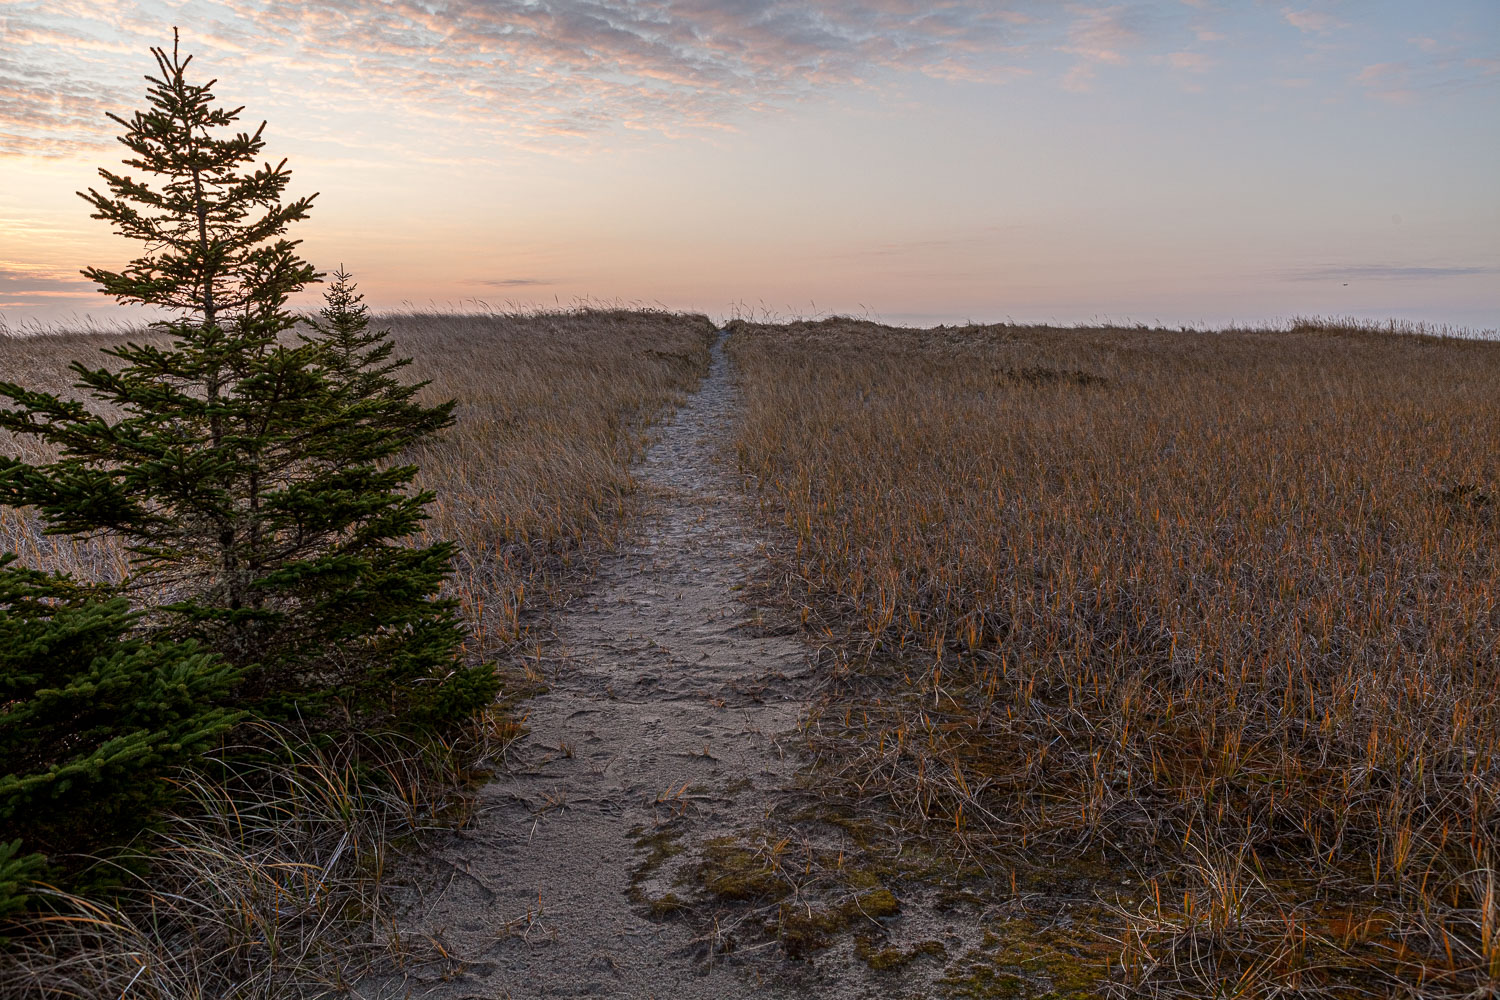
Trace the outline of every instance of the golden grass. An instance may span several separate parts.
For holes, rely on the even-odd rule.
[[[49,892],[50,912],[28,923],[0,956],[0,996],[38,998],[126,996],[160,1000],[299,997],[337,993],[369,966],[429,964],[449,972],[462,963],[439,943],[398,934],[385,891],[393,841],[464,820],[468,787],[519,733],[518,723],[497,710],[448,743],[352,739],[341,745],[310,745],[303,735],[269,728],[256,739],[259,750],[279,748],[256,773],[225,782],[210,764],[177,776],[188,793],[183,808],[139,844],[149,853],[118,899],[109,903]],[[498,657],[507,676],[525,673],[524,652],[554,607],[620,533],[633,484],[628,470],[653,421],[677,402],[706,371],[714,328],[706,318],[649,311],[581,310],[567,313],[467,316],[411,314],[383,317],[401,354],[415,357],[409,376],[430,381],[426,400],[460,399],[456,426],[406,456],[421,467],[420,484],[437,492],[426,536],[457,539],[463,547],[449,585],[470,626],[469,656]],[[0,379],[70,395],[69,361],[106,365],[97,348],[129,340],[161,340],[154,332],[0,336]],[[17,551],[27,566],[73,572],[82,578],[120,580],[129,572],[129,557],[114,540],[44,536],[33,512],[0,508],[0,551]],[[6,438],[0,446],[35,463],[51,459],[30,442]]]
[[[1115,916],[1094,930],[1119,942],[1110,989],[1183,995],[1483,996],[1500,986],[1500,502],[1500,343],[1426,336],[1307,321],[1279,331],[1188,332],[995,326],[912,331],[838,319],[776,326],[734,323],[729,348],[744,381],[745,409],[735,447],[786,530],[785,593],[827,648],[839,682],[810,725],[827,793],[860,809],[887,807],[915,830],[945,834],[1000,887],[1017,870],[1040,890],[1086,878]]]
[[[374,325],[391,329],[398,356],[414,357],[405,377],[429,382],[423,401],[459,399],[456,427],[414,449],[406,458],[421,467],[420,485],[437,493],[425,537],[455,539],[464,548],[451,587],[470,621],[478,648],[494,653],[521,640],[526,614],[540,610],[585,569],[591,555],[615,538],[632,485],[628,467],[656,415],[676,404],[706,371],[713,326],[706,318],[655,311],[588,309],[553,313],[467,315],[411,313],[379,317]],[[46,334],[0,338],[0,379],[75,397],[70,362],[109,367],[116,362],[98,349],[126,342],[166,342],[157,331]],[[27,566],[73,572],[86,579],[122,579],[129,571],[128,555],[113,540],[44,536],[35,512],[0,507],[0,551],[15,551]],[[0,444],[8,453],[38,464],[52,459],[42,444],[5,435]]]
[[[454,971],[462,962],[435,941],[399,932],[386,870],[395,859],[394,842],[461,819],[467,806],[460,774],[434,774],[431,749],[414,744],[313,743],[305,734],[256,724],[253,747],[240,748],[228,780],[207,763],[176,776],[183,793],[179,808],[155,831],[104,861],[122,883],[115,891],[89,898],[44,887],[37,892],[42,904],[19,925],[0,927],[11,940],[0,951],[0,996],[79,1000],[118,996],[146,1000],[269,1000],[337,994],[372,965]],[[247,770],[245,753],[255,753],[260,764]],[[383,780],[370,780],[373,767]]]
[[[401,354],[414,356],[411,378],[431,381],[425,400],[460,399],[457,426],[408,456],[421,467],[420,485],[437,492],[427,536],[457,540],[464,549],[452,584],[482,649],[511,648],[523,641],[527,615],[548,608],[568,585],[581,577],[595,554],[617,538],[634,484],[628,468],[659,414],[679,404],[707,370],[714,327],[706,318],[653,311],[581,310],[576,312],[481,316],[415,314],[384,317]]]

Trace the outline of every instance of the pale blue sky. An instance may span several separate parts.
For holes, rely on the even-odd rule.
[[[884,0],[863,4],[761,0],[457,0],[282,3],[268,0],[0,0],[0,311],[9,322],[110,313],[76,269],[121,262],[132,248],[112,236],[72,193],[117,159],[105,113],[140,106],[149,45],[167,41],[174,23],[223,98],[268,121],[269,154],[290,157],[296,190],[323,192],[299,234],[315,264],[349,266],[375,304],[568,303],[580,298],[649,302],[725,315],[737,304],[782,315],[855,312],[901,321],[1025,320],[1258,321],[1309,313],[1408,318],[1482,327],[1500,326],[1500,5],[1492,0],[1409,3],[1162,2],[1105,4]]]

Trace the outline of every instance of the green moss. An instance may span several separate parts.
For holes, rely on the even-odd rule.
[[[674,893],[669,893],[651,900],[646,908],[648,913],[653,919],[665,919],[687,909],[687,904]]]
[[[847,926],[848,918],[842,911],[823,908],[814,908],[793,904],[781,906],[775,932],[789,958],[801,958],[813,951],[828,947],[832,942],[833,936]]]
[[[682,852],[684,848],[678,841],[682,831],[668,827],[658,828],[649,832],[643,832],[643,828],[637,827],[630,832],[636,837],[636,849],[648,851],[647,857],[635,871],[634,876],[636,880],[641,880],[655,873],[666,861]]]
[[[765,937],[778,940],[789,957],[801,957],[831,945],[839,935],[853,928],[871,929],[877,922],[900,914],[900,899],[886,885],[880,870],[861,863],[851,863],[842,853],[797,849],[785,854],[786,837],[774,842],[771,832],[757,831],[747,834],[717,838],[703,844],[701,861],[684,872],[678,883],[700,890],[704,897],[716,901],[745,903],[766,908],[775,905],[775,915],[760,924]]]
[[[703,889],[712,896],[725,900],[773,902],[785,898],[790,892],[790,885],[778,867],[764,856],[745,847],[734,837],[722,837],[709,841],[704,847],[704,859],[697,869],[697,878]]]
[[[939,981],[947,996],[958,998],[974,998],[978,1000],[990,1000],[994,998],[1023,997],[1024,983],[1019,976],[997,970],[994,966],[982,963],[973,963],[958,971],[951,971]]]
[[[946,957],[946,948],[941,942],[933,940],[921,942],[905,949],[895,946],[877,947],[878,942],[870,936],[864,935],[857,938],[855,944],[855,954],[873,970],[883,971],[903,968],[917,958],[926,955],[941,958]]]
[[[899,900],[892,892],[884,888],[879,888],[861,894],[843,908],[852,918],[859,915],[878,919],[896,915],[900,910]]]
[[[1097,996],[1108,978],[1109,962],[1115,946],[1108,940],[1076,927],[1040,926],[1025,917],[993,923],[985,928],[981,948],[965,956],[963,967],[949,972],[942,982],[956,997],[1025,996],[1041,1000],[1084,1000]]]
[[[1039,929],[1031,919],[1021,918],[991,925],[999,950],[998,959],[1017,965],[1038,964],[1050,972],[1054,969],[1075,970],[1081,966],[1095,968],[1095,979],[1104,973],[1108,957],[1114,950],[1114,944],[1077,926],[1069,928],[1054,925]],[[1088,920],[1089,925],[1104,926],[1103,921]]]
[[[685,850],[678,841],[682,831],[669,827],[662,827],[647,831],[642,827],[638,826],[631,830],[637,849],[647,851],[646,858],[632,871],[628,895],[632,902],[639,906],[645,906],[652,916],[664,916],[656,910],[657,901],[647,897],[643,888],[644,882],[661,869],[666,862]]]
[[[804,904],[785,904],[780,908],[775,926],[769,929],[781,942],[788,955],[795,958],[830,946],[837,935],[858,923],[896,915],[900,909],[899,899],[887,889],[879,888],[862,893],[835,907],[817,907]]]

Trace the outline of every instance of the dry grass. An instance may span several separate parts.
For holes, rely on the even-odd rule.
[[[437,493],[426,536],[457,540],[465,550],[451,586],[469,619],[478,647],[488,653],[515,648],[524,636],[524,623],[587,570],[590,558],[616,537],[633,484],[627,468],[657,414],[679,402],[706,370],[713,326],[706,318],[655,311],[588,309],[553,313],[468,315],[411,313],[381,316],[374,325],[390,329],[400,355],[415,358],[405,377],[430,382],[423,401],[460,399],[456,426],[406,457],[421,468],[420,485]],[[72,397],[71,362],[111,366],[98,349],[126,342],[166,342],[154,331],[87,332],[0,337],[0,379]],[[114,540],[44,536],[35,512],[0,507],[0,551],[15,551],[27,566],[73,572],[86,579],[122,580],[129,572],[129,557]],[[52,460],[44,444],[3,434],[0,447],[35,464]]]
[[[430,536],[457,540],[465,551],[453,585],[484,649],[520,643],[528,613],[550,605],[570,580],[576,581],[602,544],[611,543],[622,526],[627,496],[635,488],[627,469],[657,414],[678,404],[706,371],[714,328],[706,318],[658,312],[586,310],[518,316],[399,315],[384,318],[402,352],[416,358],[410,376],[431,382],[426,399],[461,399],[457,426],[410,456],[422,469],[420,483],[438,494],[428,526]]]
[[[34,331],[26,335],[0,335],[0,380],[15,382],[28,388],[76,399],[79,395],[72,385],[76,380],[68,366],[77,360],[91,367],[117,367],[118,362],[100,354],[99,349],[128,342],[165,343],[165,338],[151,331],[99,330],[86,333]],[[42,521],[34,511],[0,506],[0,551],[15,553],[27,567],[77,574],[80,579],[118,582],[128,576],[129,562],[123,547],[110,540],[44,535]],[[57,451],[42,441],[0,430],[0,447],[7,456],[21,458],[36,465],[54,461]]]
[[[1112,972],[1099,968],[1100,988],[1181,996],[1491,996],[1500,982],[1500,401],[1500,344],[1308,320],[1277,331],[1188,332],[998,326],[909,331],[838,319],[776,326],[735,323],[729,349],[743,376],[746,406],[736,448],[789,539],[779,559],[786,596],[826,647],[835,685],[809,727],[829,800],[897,816],[909,831],[938,836],[982,883],[1013,892],[1013,873],[1041,894],[1084,883],[1107,907],[1094,933],[1117,940]]]
[[[253,747],[237,752],[233,779],[215,778],[212,759],[179,776],[184,794],[181,809],[138,844],[99,863],[124,881],[111,895],[91,898],[44,888],[41,910],[2,932],[13,937],[0,964],[0,996],[59,998],[129,997],[144,1000],[272,1000],[335,994],[368,967],[425,965],[451,970],[462,964],[438,943],[401,934],[388,898],[386,873],[397,843],[463,819],[467,806],[465,774],[441,769],[455,759],[433,754],[431,747],[382,741],[318,747],[298,733],[261,726]],[[469,746],[464,760],[482,763],[480,747]],[[254,753],[260,764],[247,769],[243,753]]]
[[[383,890],[392,846],[466,816],[466,788],[520,731],[499,709],[449,744],[418,745],[386,739],[315,750],[290,732],[255,741],[284,748],[250,780],[219,781],[209,763],[181,776],[188,806],[138,845],[151,855],[112,904],[53,893],[53,916],[30,922],[2,956],[0,996],[36,998],[123,996],[168,1000],[321,996],[336,991],[373,963],[457,963],[439,944],[396,935]],[[426,399],[461,399],[456,426],[408,456],[422,468],[421,485],[438,493],[427,530],[464,546],[451,586],[470,625],[469,656],[500,658],[512,696],[527,689],[525,653],[553,609],[620,533],[633,486],[628,468],[653,420],[680,399],[706,371],[713,326],[705,318],[648,311],[581,310],[523,315],[402,315],[383,317],[401,354],[416,357],[410,376],[431,381]],[[116,581],[129,573],[128,557],[109,537],[84,541],[44,536],[31,512],[0,508],[0,551],[17,551],[26,565]],[[67,363],[105,364],[97,348],[151,333],[100,332],[0,338],[0,378],[66,394],[72,386]],[[3,441],[3,446],[35,463],[49,460],[28,441]]]

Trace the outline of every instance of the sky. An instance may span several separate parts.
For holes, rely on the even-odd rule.
[[[107,116],[143,108],[151,45],[169,44],[176,25],[197,72],[252,126],[266,119],[267,156],[290,161],[293,195],[319,192],[310,218],[290,230],[319,269],[348,268],[376,308],[504,309],[618,303],[777,318],[848,314],[917,325],[990,321],[1252,323],[1309,315],[1407,319],[1481,329],[1500,327],[1500,1],[1168,0],[1106,4],[952,0],[347,0],[0,0],[0,317],[12,328],[131,317],[78,274],[82,266],[118,267],[140,250],[94,219],[78,196],[124,153]]]

